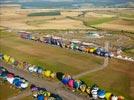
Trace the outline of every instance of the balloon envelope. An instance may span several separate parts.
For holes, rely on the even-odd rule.
[[[74,80],[72,79],[71,78],[68,82],[68,86],[71,88],[75,87],[74,86]]]
[[[80,87],[81,83],[81,81],[79,80],[75,80],[74,83],[74,88],[77,89]]]
[[[113,93],[107,92],[105,95],[106,100],[110,100],[110,98],[112,94]]]
[[[98,94],[97,92],[99,98],[103,99],[104,97],[105,99],[105,92],[106,94],[105,90],[98,90]]]
[[[44,95],[38,95],[37,98],[37,100],[44,100]]]
[[[10,78],[7,78],[7,81],[11,84],[13,84],[14,78],[14,77]]]

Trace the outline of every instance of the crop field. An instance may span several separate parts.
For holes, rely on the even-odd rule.
[[[51,12],[43,12],[31,13],[27,15],[30,16],[55,16],[60,15],[62,14],[58,11],[53,12],[55,11]]]
[[[133,18],[132,20],[130,19],[131,20],[125,19],[116,19],[118,20],[114,20],[107,23],[103,23],[95,26],[96,27],[106,29],[113,30],[124,31],[129,32],[133,32],[134,22]]]
[[[0,26],[1,26],[13,29],[22,30],[28,30],[47,29],[85,29],[94,30],[99,29],[110,30],[119,31],[134,32],[133,27],[134,26],[133,23],[133,10],[129,9],[120,9],[115,12],[115,10],[111,10],[107,9],[103,10],[95,10],[93,9],[85,11],[71,11],[63,10],[59,11],[54,10],[54,11],[47,9],[45,9],[38,11],[38,9],[22,9],[18,7],[2,7],[0,16],[1,20]],[[117,21],[118,23],[115,22]]]

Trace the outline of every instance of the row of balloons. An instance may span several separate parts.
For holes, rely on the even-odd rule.
[[[108,92],[100,88],[95,84],[90,87],[84,82],[80,80],[76,80],[72,78],[69,74],[65,74],[61,72],[58,72],[56,73],[49,70],[44,69],[41,67],[35,65],[29,64],[25,62],[25,64],[23,63],[26,67],[23,67],[27,69],[26,70],[33,73],[37,73],[37,74],[45,76],[49,78],[56,78],[60,80],[63,84],[71,89],[71,90],[76,91],[78,90],[82,92],[83,93],[85,92],[86,93],[94,99],[99,99],[97,98],[103,99],[105,98],[107,100],[124,100],[124,97],[122,96],[117,96],[113,95],[113,93]],[[14,65],[15,64],[15,60],[14,59],[14,63],[12,59],[14,58],[6,55],[2,55],[2,58],[4,61]]]

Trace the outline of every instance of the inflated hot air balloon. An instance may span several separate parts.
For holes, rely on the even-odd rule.
[[[31,39],[34,40],[35,40],[35,36],[32,36]]]
[[[93,53],[95,51],[94,48],[90,48],[89,51],[91,53]]]
[[[50,76],[51,78],[55,78],[56,74],[57,73],[52,72]]]
[[[7,76],[7,81],[11,84],[13,84],[14,76],[14,74],[12,73],[8,73]]]
[[[37,73],[38,69],[38,67],[36,65],[33,69],[33,72]]]
[[[68,82],[68,85],[72,90],[74,86],[74,80],[72,79],[71,78]]]
[[[38,95],[37,98],[37,100],[44,100],[44,95]]]
[[[91,92],[92,97],[94,100],[98,99],[97,91],[99,90],[95,89],[92,89]]]
[[[40,74],[43,72],[43,68],[42,67],[38,67],[37,73]]]
[[[105,92],[106,94],[105,90],[98,90],[98,94],[97,92],[99,98],[102,99],[106,98],[105,97]]]
[[[65,85],[67,85],[69,80],[71,79],[71,76],[67,74],[65,75],[63,75],[62,79],[62,83]]]
[[[47,91],[44,91],[43,93],[45,97],[50,97],[51,93]]]
[[[6,55],[4,55],[3,58],[5,62],[8,62],[10,58],[10,56]]]
[[[37,98],[38,94],[38,91],[33,91],[32,94],[34,98]]]
[[[111,100],[118,100],[118,97],[113,95],[112,97],[111,95]]]
[[[32,84],[30,87],[31,90],[33,91],[37,91],[38,90],[38,86],[37,88],[36,86]]]
[[[86,93],[89,94],[90,94],[90,92],[91,88],[89,87],[86,88]]]
[[[1,72],[0,78],[4,79],[2,80],[7,80],[7,74],[10,72],[6,71],[2,71],[2,74]]]
[[[50,70],[46,70],[44,73],[44,74],[46,77],[50,77],[51,73],[51,71]]]
[[[105,95],[106,100],[110,100],[110,99],[112,95],[113,94],[109,92],[108,91]]]
[[[21,83],[23,83],[20,78],[21,77],[14,77],[13,84],[14,85],[18,88],[21,88]]]
[[[93,99],[97,99],[98,97],[97,92],[99,89],[99,88],[95,83],[91,88],[91,94],[93,98]]]
[[[34,72],[34,66],[30,66],[28,69],[29,72]]]
[[[38,95],[44,95],[44,91],[43,90],[39,90],[38,93]]]
[[[23,83],[22,82],[20,87],[23,89],[27,88],[29,84],[29,82],[23,79],[21,80]]]
[[[75,89],[79,89],[81,84],[83,83],[79,80],[75,80],[74,83],[74,87]]]
[[[85,85],[87,84],[84,84],[80,85],[80,90],[83,92],[85,92],[87,86]]]
[[[126,99],[122,96],[118,96],[118,100],[124,100]]]
[[[13,57],[10,57],[9,62],[10,64],[14,64],[15,60]]]

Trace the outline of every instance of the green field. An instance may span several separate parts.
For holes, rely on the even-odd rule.
[[[53,11],[49,12],[43,12],[31,13],[26,16],[30,16],[28,17],[36,16],[54,16],[61,15],[60,11]]]
[[[79,52],[74,51],[72,50],[64,49],[54,46],[49,45],[36,42],[22,39],[18,36],[16,36],[16,34],[9,33],[5,32],[1,32],[1,38],[0,43],[1,41],[1,47],[0,51],[7,54],[12,56],[21,61],[28,61],[29,63],[38,65],[42,66],[47,69],[49,69],[53,71],[60,72],[66,72],[72,74],[72,75],[80,73],[87,70],[93,69],[98,67],[103,63],[103,59],[101,58],[95,57],[92,55]]]
[[[115,20],[116,18],[117,17],[113,17],[109,18],[100,18],[87,21],[89,20],[85,21],[83,21],[84,25],[89,26],[96,25],[109,22]]]
[[[132,76],[133,66],[133,62],[122,61],[113,59],[109,61],[111,62],[110,63],[108,67],[101,71],[100,71],[81,77],[81,79],[88,83],[90,85],[94,84],[95,83],[97,84],[102,88],[108,91],[118,95],[122,95],[125,96],[126,99],[124,100],[133,100],[133,99],[130,95],[130,90],[131,88],[130,83],[131,83],[133,79]]]
[[[99,57],[96,57],[92,55],[74,51],[73,50],[63,49],[62,49],[58,47],[40,43],[38,42],[27,40],[22,39],[14,33],[9,33],[1,30],[0,35],[0,45],[1,47],[0,52],[2,52],[12,56],[21,61],[28,61],[29,63],[38,65],[42,66],[47,69],[58,72],[64,72],[72,74],[70,75],[75,75],[85,71],[99,67],[103,64],[103,59]],[[132,62],[128,62],[112,59],[111,59],[108,67],[101,71],[96,72],[91,74],[86,75],[80,78],[81,79],[90,85],[94,84],[95,83],[99,85],[100,87],[118,95],[122,95],[126,97],[126,100],[133,100],[131,95],[129,94],[131,93],[130,88],[132,87],[130,84],[132,80],[132,74],[131,74],[133,71],[133,64]]]
[[[17,89],[9,84],[8,82],[4,82],[1,78],[0,80],[0,100],[6,100],[10,97],[18,95],[21,91],[18,89]]]

